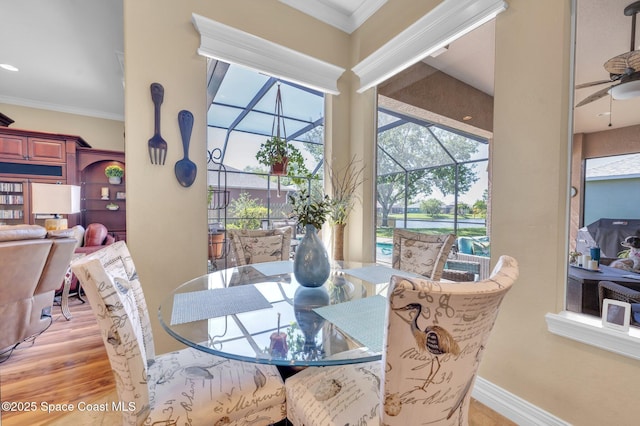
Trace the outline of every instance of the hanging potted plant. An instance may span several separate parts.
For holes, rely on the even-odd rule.
[[[323,285],[328,279],[330,272],[330,265],[327,251],[316,233],[326,221],[330,208],[330,198],[326,195],[321,199],[314,199],[303,189],[298,194],[288,195],[292,206],[292,217],[296,217],[299,223],[305,227],[305,234],[296,251],[293,270],[295,278],[300,285],[307,287],[318,287]]]
[[[110,165],[105,168],[105,174],[109,179],[109,183],[114,184],[119,184],[121,183],[121,179],[124,174],[124,169],[121,167],[117,165]]]
[[[304,159],[301,153],[297,148],[287,141],[284,117],[280,87],[280,83],[278,83],[273,117],[272,136],[263,143],[261,145],[256,155],[258,162],[268,167],[270,174],[278,176],[292,176],[296,173],[300,175],[309,173],[304,163]]]
[[[308,174],[301,152],[294,146],[286,141],[286,139],[279,136],[272,136],[263,143],[255,156],[259,163],[269,167],[269,173],[278,176],[284,176],[288,175],[290,171],[300,174]],[[290,168],[287,166],[294,166]]]

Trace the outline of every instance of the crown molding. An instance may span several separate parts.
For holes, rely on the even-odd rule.
[[[350,34],[354,31],[387,2],[387,0],[365,0],[356,10],[349,14],[323,3],[318,1],[312,2],[308,0],[278,0],[285,4],[300,11],[337,28],[344,32]]]
[[[0,95],[0,103],[8,104],[37,109],[47,110],[70,114],[80,115],[97,118],[119,121],[124,121],[124,115],[115,113],[111,113],[103,111],[59,104],[38,101],[30,99],[5,96]]]
[[[196,14],[192,14],[192,23],[201,36],[201,41],[198,53],[203,56],[243,66],[314,89],[330,94],[338,95],[337,80],[344,73],[345,69],[248,33]]]
[[[435,8],[377,50],[353,67],[353,71],[360,79],[360,87],[357,92],[361,93],[378,84],[426,57],[460,37],[492,19],[507,8],[507,3],[503,0],[445,0]]]

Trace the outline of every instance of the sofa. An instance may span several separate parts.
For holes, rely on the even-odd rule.
[[[61,231],[47,232],[45,228],[37,225],[0,225],[0,321],[2,328],[0,335],[0,353],[4,354],[10,349],[26,339],[39,334],[46,330],[52,321],[51,313],[55,291],[63,280],[72,258],[77,241],[71,232]]]

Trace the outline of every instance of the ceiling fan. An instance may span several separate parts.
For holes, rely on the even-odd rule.
[[[578,89],[595,86],[603,84],[612,84],[590,95],[575,106],[579,107],[604,97],[610,94],[614,100],[618,100],[629,99],[640,96],[640,50],[635,51],[635,41],[636,15],[640,10],[640,0],[628,5],[624,10],[624,16],[632,16],[631,37],[630,51],[616,56],[605,62],[603,66],[610,76],[609,80],[604,80],[581,84],[575,87]]]

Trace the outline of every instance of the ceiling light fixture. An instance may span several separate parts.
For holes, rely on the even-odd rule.
[[[0,64],[0,68],[4,69],[8,71],[11,71],[16,72],[20,70],[16,67],[12,65],[8,64]]]
[[[634,80],[611,87],[610,92],[611,96],[616,100],[625,100],[633,98],[640,96],[640,80]]]
[[[472,119],[473,117],[469,115],[464,116],[462,119],[464,121],[468,121]]]

